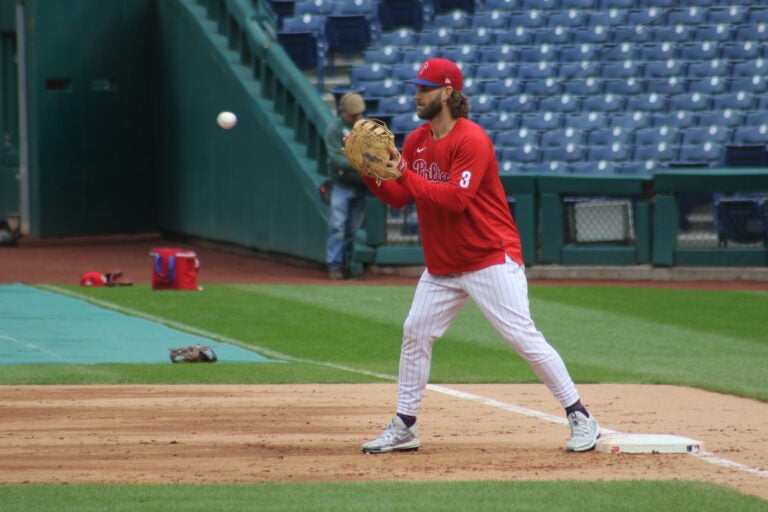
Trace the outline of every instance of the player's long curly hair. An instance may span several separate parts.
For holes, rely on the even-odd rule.
[[[447,105],[453,118],[456,119],[463,117],[468,118],[471,107],[469,97],[462,92],[454,89],[447,101]]]

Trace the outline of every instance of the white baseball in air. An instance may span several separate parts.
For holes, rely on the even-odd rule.
[[[220,127],[224,129],[230,129],[237,124],[237,118],[235,114],[228,111],[224,111],[219,113],[217,117],[217,122]]]

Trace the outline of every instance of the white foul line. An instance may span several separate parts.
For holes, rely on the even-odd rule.
[[[63,361],[67,363],[73,363],[69,360],[57,353],[49,350],[43,347],[30,343],[5,335],[0,335],[0,339],[4,339],[30,349],[37,350],[54,358]]]
[[[254,344],[249,344],[238,340],[200,329],[181,323],[121,306],[107,301],[97,299],[52,285],[37,285],[41,288],[89,302],[105,308],[159,323],[206,338],[231,344],[272,358],[301,363],[311,364],[368,376],[390,381],[397,381],[395,376],[374,372],[332,363],[299,358],[285,354]],[[469,393],[438,385],[428,384],[427,389],[453,397],[482,404],[518,414],[558,424],[567,424],[567,420],[561,417]],[[768,477],[768,470],[755,468],[717,456],[713,452],[703,451],[692,454],[704,461],[724,468],[731,469],[763,477]],[[620,432],[601,427],[602,432],[609,434],[620,434]]]

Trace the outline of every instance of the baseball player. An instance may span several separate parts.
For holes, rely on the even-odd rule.
[[[566,449],[571,452],[592,450],[601,430],[581,401],[578,392],[560,356],[537,329],[531,317],[519,233],[510,212],[499,174],[492,142],[481,127],[468,119],[470,99],[462,93],[463,76],[459,68],[447,59],[435,58],[425,61],[416,78],[405,81],[416,86],[415,101],[417,115],[426,122],[409,134],[404,143],[401,156],[393,149],[389,165],[398,165],[403,174],[395,181],[365,180],[371,191],[386,204],[399,209],[415,199],[426,267],[418,283],[409,314],[405,320],[399,367],[398,394],[396,414],[380,436],[362,445],[362,452],[369,453],[419,450],[420,444],[416,420],[429,376],[433,343],[442,336],[467,301],[472,299],[499,333],[530,366],[565,409],[571,433]]]

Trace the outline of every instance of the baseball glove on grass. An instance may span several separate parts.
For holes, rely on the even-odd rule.
[[[172,363],[182,363],[205,362],[212,363],[217,361],[217,357],[214,352],[210,347],[199,344],[172,349],[170,349],[170,359]]]
[[[351,132],[345,139],[345,144],[342,150],[350,163],[361,175],[373,179],[377,182],[394,180],[400,177],[402,173],[398,166],[400,159],[394,144],[394,135],[381,120],[364,118],[356,122]],[[398,155],[396,161],[391,162],[392,150]]]

